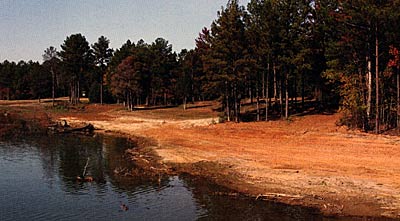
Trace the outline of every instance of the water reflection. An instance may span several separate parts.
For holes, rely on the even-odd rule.
[[[146,176],[142,170],[126,160],[123,153],[128,148],[134,148],[133,144],[124,138],[118,138],[98,136],[94,138],[66,136],[60,137],[48,137],[30,138],[23,141],[0,142],[0,207],[0,220],[122,220],[126,219],[131,220],[239,220],[331,220],[318,215],[316,211],[299,207],[290,207],[283,205],[252,200],[244,197],[233,197],[223,196],[215,193],[229,191],[197,177],[186,176],[174,177],[162,176],[158,177]],[[82,173],[88,161],[87,174],[93,176],[95,182],[88,183],[78,182],[75,178]],[[129,176],[121,176],[121,171],[129,172]],[[130,210],[122,210],[120,205],[126,205]]]

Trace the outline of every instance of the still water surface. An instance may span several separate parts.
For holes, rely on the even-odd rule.
[[[126,161],[123,156],[125,149],[135,147],[124,138],[118,138],[98,136],[96,138],[63,136],[55,137],[30,138],[22,141],[0,141],[0,220],[175,220],[332,220],[318,215],[312,210],[299,207],[290,207],[278,204],[252,200],[247,198],[223,196],[213,193],[227,190],[194,177],[182,176],[165,176],[157,178],[147,176],[134,166]],[[76,176],[82,173],[89,157],[87,173],[94,177],[95,182],[89,183],[81,183],[76,181]],[[128,169],[138,172],[133,176],[121,176],[115,174]],[[124,211],[120,205],[126,205],[129,209]],[[351,220],[345,218],[339,220]]]

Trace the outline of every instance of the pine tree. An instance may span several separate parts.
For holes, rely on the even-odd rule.
[[[246,13],[243,7],[239,6],[237,0],[230,0],[225,9],[218,13],[218,19],[211,25],[210,52],[204,58],[206,63],[205,70],[207,73],[209,83],[214,90],[219,90],[220,96],[227,120],[230,121],[232,116],[232,111],[235,119],[238,123],[240,114],[240,104],[242,95],[243,83],[246,75],[247,51],[247,45],[245,35],[245,25],[243,20]]]
[[[157,38],[152,44],[149,48],[152,54],[152,57],[150,71],[152,75],[151,78],[151,83],[153,104],[155,104],[158,98],[162,98],[163,104],[166,105],[168,104],[168,97],[172,94],[172,90],[175,78],[174,74],[174,70],[177,66],[176,54],[172,52],[172,45],[166,40],[162,38]]]
[[[60,61],[58,57],[57,49],[55,47],[51,46],[45,50],[43,56],[44,64],[42,65],[47,65],[50,67],[50,71],[52,76],[52,105],[54,108],[55,103],[55,99],[56,81],[56,71],[58,64],[59,66]]]
[[[109,48],[109,44],[110,42],[106,37],[102,36],[101,36],[96,43],[92,45],[93,50],[94,54],[95,64],[99,67],[100,75],[100,103],[103,104],[103,94],[104,88],[103,90],[104,82],[104,77],[107,67],[110,62],[111,58],[113,54],[113,49]]]
[[[89,46],[89,44],[84,36],[80,34],[74,34],[66,38],[63,45],[60,46],[62,50],[59,55],[62,61],[62,64],[64,69],[64,73],[70,85],[70,101],[73,105],[79,103],[81,87],[81,83],[85,80],[83,77],[85,73],[93,66],[93,58],[92,51]]]

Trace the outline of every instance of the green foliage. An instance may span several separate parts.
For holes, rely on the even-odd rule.
[[[182,50],[178,57],[179,57],[178,63],[178,67],[176,71],[177,73],[177,80],[175,89],[175,93],[178,99],[181,99],[185,104],[190,97],[194,97],[196,93],[196,81],[195,83],[196,75],[195,77],[196,68],[194,63],[196,58],[195,50],[188,51],[186,50]]]
[[[109,48],[110,41],[105,37],[103,36],[102,35],[94,45],[92,45],[94,57],[94,62],[97,66],[98,71],[94,72],[94,73],[98,73],[97,80],[100,84],[98,92],[99,92],[99,100],[96,102],[100,102],[103,105],[104,87],[104,75],[105,77],[107,67],[110,62],[113,55],[113,49]],[[93,84],[92,82],[92,88],[93,86],[94,82]]]
[[[99,103],[100,101],[100,93],[99,95],[100,89],[100,84],[96,82],[93,82],[89,90],[88,99],[89,97],[89,102],[92,103]]]
[[[111,60],[111,58],[113,55],[113,49],[109,48],[110,41],[105,37],[103,36],[101,36],[96,43],[92,45],[94,57],[94,61],[96,65],[98,65],[101,69],[105,69],[108,64]]]
[[[62,50],[59,54],[62,61],[63,67],[66,73],[67,74],[71,75],[71,78],[79,78],[82,76],[84,71],[88,70],[93,63],[93,55],[91,50],[89,44],[84,36],[80,34],[74,34],[66,38],[63,45],[60,46]]]
[[[0,99],[35,99],[42,98],[50,96],[51,92],[51,75],[48,69],[44,67],[37,62],[31,62],[33,61],[25,62],[22,61],[17,64],[13,62],[4,61],[0,66]]]
[[[220,97],[221,103],[225,110],[225,113],[229,120],[233,115],[236,121],[239,121],[240,111],[238,104],[246,74],[248,74],[248,65],[250,62],[248,55],[244,18],[246,15],[245,7],[239,6],[238,1],[228,1],[227,7],[218,12],[218,18],[211,24],[211,33],[207,34],[207,29],[203,30],[203,37],[201,34],[197,44],[204,43],[208,44],[209,50],[204,51],[202,57],[204,64],[204,71],[206,74],[206,81],[204,85],[207,91],[212,91]],[[204,50],[208,46],[203,44],[200,50]]]
[[[134,102],[139,103],[151,104],[155,105],[161,103],[165,105],[173,100],[170,98],[174,96],[176,85],[176,73],[177,65],[176,54],[172,52],[172,46],[165,39],[157,38],[151,45],[147,44],[141,39],[136,45],[132,44],[128,41],[121,49],[117,50],[109,68],[108,81],[111,91],[120,101],[123,101],[132,107]],[[113,67],[121,57],[123,60],[115,67]],[[126,55],[128,57],[123,58]]]
[[[378,127],[381,122],[385,130],[400,125],[400,76],[394,48],[400,48],[399,31],[400,2],[396,0],[374,1],[341,1],[329,0],[307,1],[283,0],[251,0],[246,9],[236,0],[230,0],[219,12],[209,28],[203,28],[195,40],[196,46],[193,50],[182,50],[178,56],[167,40],[159,37],[149,45],[140,39],[135,45],[129,40],[113,53],[109,46],[110,41],[103,35],[90,47],[84,36],[77,34],[67,37],[58,55],[54,47],[46,48],[43,65],[33,62],[0,62],[0,98],[15,99],[49,97],[51,78],[53,74],[59,93],[70,95],[73,103],[79,102],[80,90],[89,91],[90,102],[101,102],[101,95],[108,101],[116,99],[132,109],[136,105],[167,105],[207,99],[217,99],[220,103],[220,111],[225,112],[222,118],[228,121],[232,119],[240,120],[241,112],[243,103],[257,98],[258,121],[260,113],[259,106],[264,105],[266,100],[274,98],[270,109],[266,108],[264,113],[282,117],[284,108],[286,118],[290,120],[289,113],[307,111],[311,108],[322,110],[328,106],[337,106],[340,102],[340,109],[345,113],[344,124],[368,130]],[[313,107],[306,106],[304,101],[307,97],[315,103]],[[300,93],[303,101],[300,109],[297,99]]]
[[[384,73],[384,67],[389,62],[388,57],[389,45],[397,41],[393,37],[396,30],[397,19],[393,18],[399,15],[398,10],[394,9],[394,5],[399,4],[399,1],[381,1],[377,2],[365,1],[343,1],[335,4],[336,10],[332,10],[328,15],[326,20],[330,21],[334,20],[336,23],[335,29],[331,31],[331,35],[329,39],[326,54],[328,69],[325,73],[326,79],[335,86],[341,98],[341,108],[345,114],[344,123],[350,126],[369,130],[375,127],[377,132],[381,129],[376,127],[382,122],[386,128],[396,126],[393,122],[397,114],[390,110],[388,103],[392,103],[396,98],[396,93],[389,93],[390,88],[399,90],[396,86],[394,79],[387,78]],[[376,49],[380,55],[376,59]],[[380,118],[386,114],[386,119]],[[370,121],[375,118],[375,122]]]
[[[80,34],[74,34],[66,38],[63,45],[60,46],[62,50],[59,54],[62,63],[64,79],[69,83],[70,87],[70,95],[72,104],[78,104],[82,87],[86,87],[86,91],[88,88],[89,82],[87,82],[87,77],[85,77],[89,71],[93,69],[94,65],[94,59],[93,52],[90,47],[89,44],[84,36]]]

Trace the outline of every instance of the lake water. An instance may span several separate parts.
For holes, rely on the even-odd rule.
[[[132,144],[123,138],[118,138],[98,136],[94,138],[66,136],[53,136],[49,137],[31,138],[20,141],[0,141],[0,220],[6,221],[11,220],[338,220],[325,218],[317,214],[314,210],[298,207],[293,207],[241,197],[222,196],[214,193],[227,190],[199,178],[187,176],[161,176],[157,178],[147,176],[123,157],[124,151],[128,148],[133,148]],[[76,177],[82,173],[87,163],[87,173],[94,177],[94,182],[87,183],[77,182]],[[132,176],[122,176],[116,174],[128,169],[140,172]],[[345,218],[339,220],[351,220]]]

